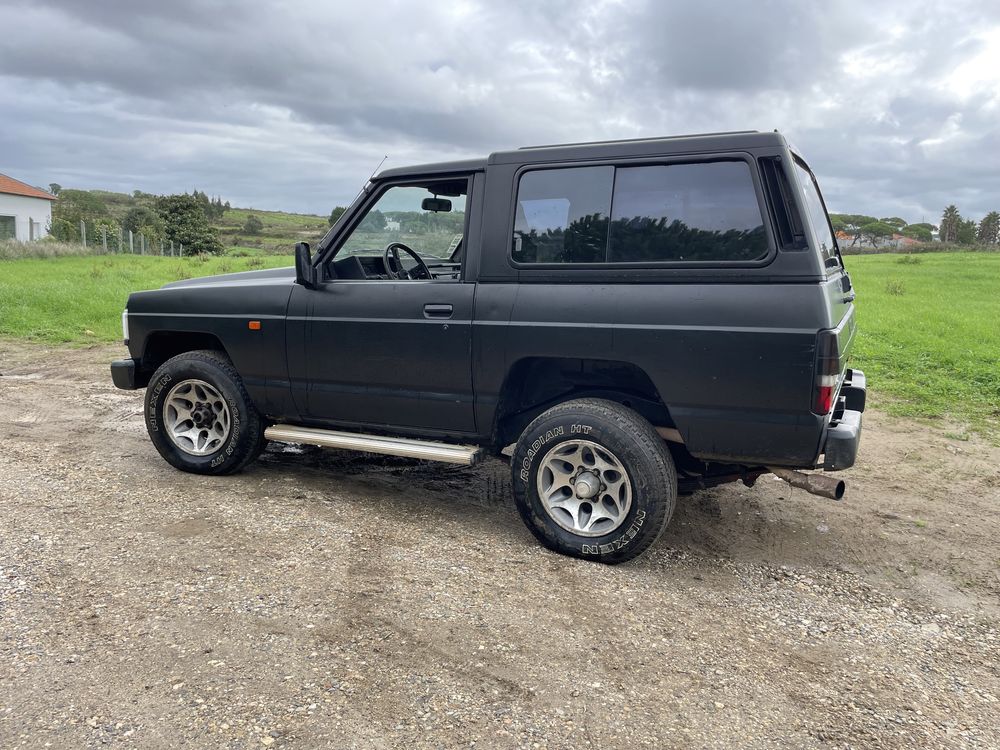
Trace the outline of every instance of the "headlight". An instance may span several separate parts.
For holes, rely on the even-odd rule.
[[[128,317],[128,312],[127,307],[123,312],[121,318],[124,344],[128,345],[129,340]]]

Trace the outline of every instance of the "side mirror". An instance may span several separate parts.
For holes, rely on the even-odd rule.
[[[434,197],[423,199],[421,205],[422,210],[433,212],[450,212],[452,209],[452,202],[447,199]]]
[[[314,288],[316,285],[316,273],[312,263],[309,243],[301,242],[295,245],[295,265],[296,283],[302,285],[307,288]]]

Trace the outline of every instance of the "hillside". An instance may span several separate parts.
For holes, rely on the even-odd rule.
[[[212,199],[202,196],[209,224],[215,229],[228,254],[291,254],[295,243],[302,241],[314,243],[326,232],[328,225],[326,216],[230,207],[219,199]],[[108,226],[108,236],[114,235],[133,209],[154,209],[157,196],[139,191],[130,194],[101,190],[62,189],[54,206],[53,219],[55,223],[64,218],[65,224],[59,229],[68,236],[58,238],[70,241],[80,241],[78,227],[81,219],[87,224],[89,237],[99,237],[99,226]],[[260,220],[261,226],[254,232],[247,232],[247,220],[251,215]]]

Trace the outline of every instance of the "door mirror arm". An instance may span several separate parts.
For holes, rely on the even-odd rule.
[[[310,289],[316,288],[317,282],[317,274],[312,262],[309,243],[301,242],[296,244],[294,257],[295,259],[295,267],[296,283]]]

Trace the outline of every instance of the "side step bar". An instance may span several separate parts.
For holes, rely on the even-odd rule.
[[[477,446],[458,445],[397,437],[391,437],[279,424],[266,428],[265,436],[269,441],[313,445],[322,447],[361,451],[430,460],[470,466],[475,464],[483,457],[483,450]]]

